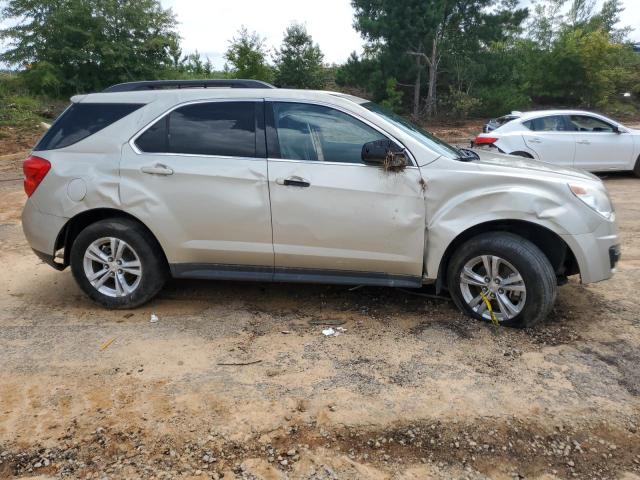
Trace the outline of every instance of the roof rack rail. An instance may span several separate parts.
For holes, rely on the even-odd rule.
[[[130,82],[113,85],[103,90],[104,93],[111,92],[121,92],[151,90],[170,89],[199,88],[277,88],[269,83],[258,80],[240,79],[231,79],[229,80],[217,79],[215,80],[172,80],[142,81]]]

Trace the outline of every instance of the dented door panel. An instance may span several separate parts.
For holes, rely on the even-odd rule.
[[[276,272],[279,268],[297,268],[370,272],[383,272],[387,274],[421,277],[424,250],[425,208],[420,173],[418,167],[409,167],[401,172],[387,172],[377,167],[354,164],[342,164],[326,162],[269,159],[269,181],[273,221],[273,231]],[[282,179],[299,177],[309,183],[308,187],[283,185]]]

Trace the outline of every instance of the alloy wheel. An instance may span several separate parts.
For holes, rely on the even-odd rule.
[[[524,280],[518,271],[513,265],[502,258],[492,255],[482,255],[470,259],[464,266],[460,274],[459,283],[461,293],[466,303],[473,311],[487,320],[491,320],[491,313],[484,298],[489,302],[498,322],[512,319],[522,312],[526,301],[526,288]]]
[[[110,297],[123,297],[129,295],[136,290],[142,277],[142,266],[138,255],[132,247],[124,241],[115,237],[103,237],[92,242],[87,248],[84,254],[83,264],[86,277],[92,286],[101,293]]]

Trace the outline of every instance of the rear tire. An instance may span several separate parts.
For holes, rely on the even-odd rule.
[[[632,171],[635,176],[640,178],[640,155],[636,161],[633,171]]]
[[[115,218],[100,221],[90,225],[80,232],[73,243],[70,256],[71,270],[76,281],[82,290],[95,302],[107,308],[116,309],[135,308],[147,302],[157,294],[163,286],[168,276],[168,271],[164,255],[156,241],[142,225],[130,219]]]
[[[491,315],[483,297],[487,298],[498,320],[501,325],[520,328],[533,326],[543,320],[551,311],[557,295],[557,283],[555,273],[547,258],[537,246],[522,237],[506,232],[489,232],[473,238],[469,240],[459,247],[450,260],[447,272],[448,288],[455,303],[462,312],[478,320],[491,321]]]

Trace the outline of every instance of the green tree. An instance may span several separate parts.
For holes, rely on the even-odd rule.
[[[10,20],[10,26],[0,31],[0,39],[5,40],[9,47],[0,56],[0,60],[23,69],[28,82],[33,88],[48,93],[61,94],[98,90],[110,84],[126,81],[153,78],[161,71],[172,66],[171,51],[175,52],[179,38],[175,30],[176,21],[172,12],[162,8],[158,0],[8,0],[2,10],[2,17]]]
[[[276,71],[276,84],[283,87],[310,89],[321,89],[325,84],[323,61],[324,57],[318,45],[313,43],[312,38],[307,32],[305,26],[298,24],[291,24],[286,30],[280,50],[275,53],[274,60]]]
[[[386,83],[385,88],[385,98],[381,101],[381,105],[386,108],[393,111],[399,112],[402,108],[402,99],[403,95],[402,92],[397,90],[397,80],[394,78],[389,78]]]
[[[272,69],[267,63],[267,51],[264,45],[264,40],[255,32],[250,33],[243,25],[234,38],[229,42],[229,46],[225,54],[225,58],[230,65],[230,74],[238,78],[253,79],[267,81],[271,81],[273,76]]]
[[[517,27],[527,13],[526,9],[516,9],[514,0],[504,0],[492,9],[488,8],[496,3],[490,0],[351,0],[355,11],[355,25],[366,40],[400,56],[410,56],[413,60],[413,115],[418,116],[421,112],[422,71],[427,67],[428,73],[428,90],[426,98],[426,116],[430,116],[435,112],[438,74],[441,62],[456,38],[477,43],[481,41],[498,40],[511,28]]]

